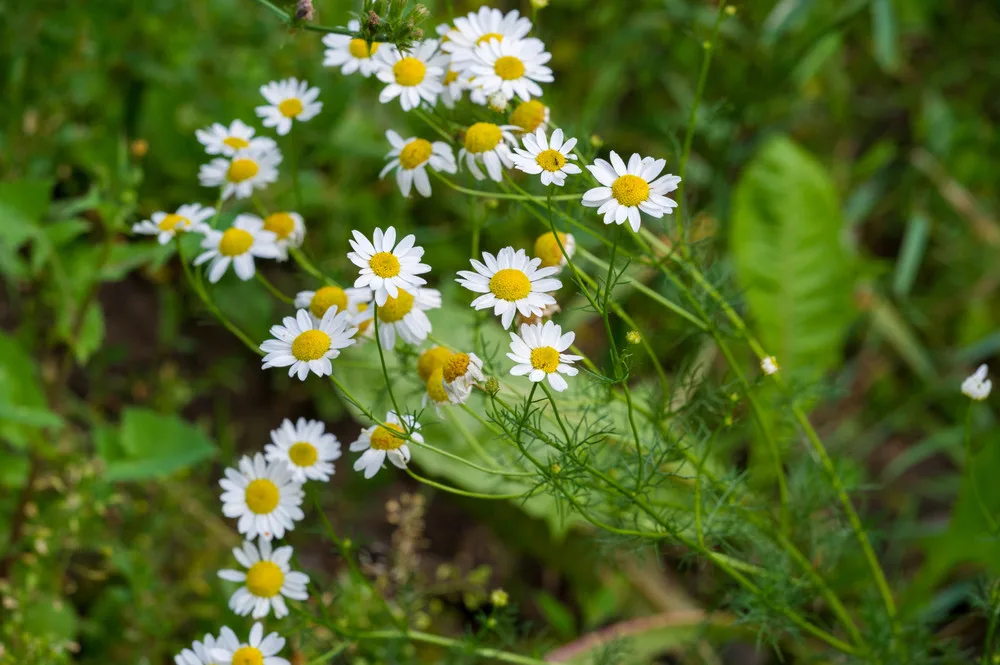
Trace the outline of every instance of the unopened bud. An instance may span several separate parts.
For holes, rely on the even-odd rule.
[[[626,333],[626,339],[628,343],[635,345],[639,344],[641,341],[641,337],[640,333],[636,330],[631,330]]]
[[[137,158],[142,158],[148,153],[149,145],[145,139],[140,138],[132,141],[129,147],[130,153]]]
[[[590,136],[590,143],[592,147],[596,149],[600,149],[604,144],[602,137],[595,133]]]
[[[496,607],[503,607],[508,604],[509,596],[503,589],[498,588],[492,591],[490,598],[492,604]]]
[[[487,378],[483,388],[488,394],[493,395],[498,393],[500,389],[500,385],[498,380],[495,377],[491,376]]]
[[[730,5],[726,7],[725,12],[726,10],[727,15],[732,16],[736,14],[737,13],[737,9],[735,5]]]
[[[530,0],[531,7],[536,10],[541,10],[549,5],[549,0]]]

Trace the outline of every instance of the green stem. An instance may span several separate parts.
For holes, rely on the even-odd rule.
[[[256,279],[276,298],[282,302],[289,305],[294,304],[294,299],[287,296],[276,287],[258,270],[255,273]]]
[[[546,661],[497,649],[482,647],[477,647],[470,649],[467,643],[457,640],[420,631],[410,630],[397,631],[385,630],[371,631],[354,635],[354,639],[399,639],[436,645],[463,652],[471,652],[482,658],[492,659],[516,665],[551,665]]]
[[[309,661],[308,661],[306,665],[322,665],[329,662],[347,648],[350,644],[344,643]]]
[[[445,492],[461,496],[486,500],[511,500],[525,497],[531,494],[533,490],[514,494],[496,495],[473,492],[445,485],[418,475],[411,468],[406,467],[405,472],[417,481]]]
[[[336,286],[337,282],[324,274],[312,263],[300,249],[296,248],[289,248],[289,252],[296,264],[316,279],[326,284]]]
[[[404,414],[400,410],[392,389],[392,383],[389,376],[379,333],[379,315],[377,302],[372,302],[374,309],[373,316],[373,320],[375,328],[374,333],[374,337],[377,347],[382,370],[387,390],[395,412],[402,422],[401,416]]]
[[[965,471],[968,475],[968,480],[978,507],[988,525],[991,535],[997,535],[998,525],[984,501],[981,493],[973,464],[972,435],[972,418],[974,402],[970,400],[965,420],[964,433]]]

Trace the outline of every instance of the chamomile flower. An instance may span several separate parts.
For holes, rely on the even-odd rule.
[[[515,376],[528,375],[529,380],[536,383],[546,379],[554,390],[562,392],[569,386],[562,375],[577,376],[578,370],[570,364],[583,357],[562,353],[573,344],[575,333],[571,332],[563,334],[560,326],[548,320],[545,324],[521,325],[520,334],[511,333],[511,351],[506,355],[517,364],[511,370],[511,374]]]
[[[449,66],[445,71],[444,77],[442,81],[442,91],[440,95],[440,99],[442,103],[446,108],[451,109],[461,100],[466,90],[469,90],[469,82],[460,73]]]
[[[465,161],[466,166],[477,180],[484,180],[487,176],[479,169],[479,164],[485,165],[488,177],[497,182],[501,182],[503,178],[503,167],[511,168],[513,164],[510,147],[516,141],[511,131],[514,127],[506,125],[498,125],[486,122],[477,122],[466,129],[462,147],[458,157],[459,161]]]
[[[299,309],[295,317],[285,317],[280,325],[274,326],[269,330],[274,339],[268,339],[259,346],[266,354],[262,360],[262,370],[274,367],[289,367],[289,376],[296,376],[303,382],[311,371],[321,377],[332,374],[332,360],[338,357],[342,349],[355,344],[353,337],[358,330],[351,325],[351,315],[347,312],[340,312],[331,306],[319,321],[315,321],[307,310]]]
[[[234,196],[238,199],[249,198],[255,190],[263,189],[278,179],[277,166],[282,162],[282,156],[277,147],[264,148],[252,146],[237,152],[230,158],[216,158],[200,167],[199,176],[200,185],[208,187],[222,187],[222,196],[223,200]]]
[[[482,360],[473,353],[458,352],[451,355],[442,368],[444,387],[450,401],[455,404],[464,403],[468,398],[474,385],[486,380],[482,370]]]
[[[175,213],[168,213],[160,211],[153,213],[150,220],[144,220],[132,226],[133,233],[145,235],[156,235],[159,244],[167,244],[179,233],[192,231],[202,233],[208,228],[206,223],[215,213],[214,209],[198,204],[187,204],[179,207]]]
[[[228,127],[220,123],[215,123],[204,129],[196,130],[195,134],[197,139],[205,148],[206,153],[213,155],[221,155],[231,157],[241,150],[249,149],[262,150],[274,150],[277,146],[274,140],[268,137],[255,137],[255,128],[235,119]]]
[[[340,67],[342,74],[348,75],[358,72],[364,77],[368,77],[377,69],[377,63],[374,57],[382,44],[376,43],[369,44],[363,39],[333,33],[324,35],[322,42],[327,47],[325,51],[323,65],[327,67]],[[360,28],[359,20],[350,20],[347,28],[353,32],[357,32]]]
[[[383,306],[389,296],[396,298],[401,287],[414,292],[427,281],[417,275],[430,272],[430,266],[419,262],[424,252],[423,248],[415,245],[415,236],[411,234],[404,237],[396,244],[396,230],[390,225],[383,234],[381,228],[376,228],[371,242],[357,230],[353,230],[353,239],[348,241],[353,250],[346,257],[360,269],[360,275],[353,284],[355,288],[369,287],[374,294],[376,305]]]
[[[398,335],[405,343],[417,345],[424,341],[432,329],[430,321],[425,313],[427,310],[440,308],[442,303],[440,292],[434,289],[424,288],[416,288],[412,294],[408,291],[400,288],[396,297],[389,296],[384,304],[378,306],[373,310],[366,310],[359,314],[358,321],[371,321],[377,315],[379,341],[384,348],[393,350]]]
[[[246,281],[255,275],[255,258],[277,259],[279,255],[275,234],[264,229],[264,222],[254,215],[242,214],[236,217],[231,227],[223,231],[212,229],[204,229],[205,236],[202,242],[203,253],[194,259],[194,265],[199,265],[211,260],[208,270],[208,279],[210,283],[218,282],[232,263],[234,271],[241,280]]]
[[[547,232],[537,238],[534,245],[534,255],[541,259],[541,267],[556,267],[559,271],[568,263],[568,259],[572,258],[575,252],[575,240],[572,234],[558,232],[558,237],[551,232]]]
[[[229,628],[223,628],[222,634],[216,644],[216,648],[212,650],[212,655],[218,665],[290,665],[289,661],[277,655],[285,645],[286,640],[273,631],[265,637],[263,626],[259,621],[252,626],[247,643],[241,642]]]
[[[500,10],[483,6],[477,12],[473,12],[464,17],[459,17],[454,20],[454,27],[446,33],[441,46],[442,50],[451,54],[455,67],[460,69],[474,59],[474,54],[477,47],[495,41],[500,42],[506,40],[523,40],[533,27],[530,19],[521,16],[516,10],[503,14]]]
[[[528,257],[523,249],[515,252],[512,247],[505,247],[495,256],[487,252],[483,252],[483,263],[471,258],[470,262],[475,271],[459,271],[458,283],[474,292],[483,294],[472,301],[471,306],[478,310],[492,307],[496,316],[500,316],[503,327],[508,329],[517,311],[525,316],[540,314],[545,306],[556,302],[550,293],[561,288],[562,284],[558,279],[549,278],[558,271],[556,267],[540,268],[541,259]]]
[[[425,383],[426,391],[423,396],[422,401],[422,407],[425,408],[430,404],[434,405],[437,415],[441,415],[440,407],[451,404],[450,399],[443,382],[443,372],[442,368],[437,368],[432,373]]]
[[[393,411],[388,411],[384,425],[377,425],[362,430],[357,440],[350,445],[351,452],[363,452],[354,465],[354,471],[363,471],[365,479],[373,477],[383,465],[386,458],[398,468],[405,469],[411,454],[404,434],[408,429],[411,440],[422,444],[423,439],[419,432],[420,426],[415,420],[413,416],[407,415],[400,417]]]
[[[403,111],[409,111],[418,107],[422,100],[433,106],[443,88],[442,82],[448,62],[448,56],[437,52],[438,40],[429,39],[417,44],[412,51],[402,52],[392,45],[378,51],[377,57],[379,63],[375,77],[387,84],[379,96],[379,101],[384,104],[398,97]]]
[[[305,227],[303,217],[297,213],[281,211],[270,214],[263,221],[264,229],[273,233],[276,238],[276,245],[279,251],[278,261],[287,261],[289,248],[297,248],[301,246],[305,235]]]
[[[287,135],[291,129],[293,121],[304,122],[318,115],[322,108],[322,102],[317,101],[319,94],[319,88],[309,86],[308,82],[292,78],[280,81],[273,81],[261,86],[260,93],[269,104],[256,107],[256,113],[265,127],[273,127],[278,135]]]
[[[505,39],[489,41],[478,46],[474,52],[474,60],[465,68],[473,85],[489,98],[497,93],[508,101],[516,96],[525,101],[541,96],[542,90],[538,84],[552,82],[553,78],[551,69],[545,65],[551,58],[551,54],[545,51],[542,43],[537,39],[525,40]]]
[[[385,135],[392,148],[385,158],[390,160],[379,174],[379,179],[384,178],[391,170],[396,169],[396,181],[404,197],[408,197],[413,184],[419,193],[428,198],[432,193],[430,181],[426,170],[428,166],[438,172],[456,173],[457,168],[453,151],[447,143],[440,141],[431,142],[422,138],[413,137],[405,139],[393,130],[388,130]]]
[[[543,307],[541,313],[524,316],[519,311],[515,319],[515,327],[519,329],[521,325],[529,324],[544,323],[562,310],[558,303],[553,303]]]
[[[665,165],[665,160],[642,157],[634,153],[626,165],[616,152],[611,151],[611,163],[599,158],[588,169],[601,185],[584,193],[581,203],[587,207],[596,207],[598,214],[604,215],[604,223],[622,225],[627,219],[633,231],[638,232],[640,227],[640,211],[655,218],[671,212],[678,204],[664,195],[677,189],[680,177],[670,174],[658,177]]]
[[[294,425],[290,419],[284,419],[280,426],[270,433],[272,443],[265,445],[264,452],[267,460],[271,462],[285,462],[291,470],[296,481],[304,483],[308,480],[328,481],[335,471],[333,461],[341,457],[341,445],[334,434],[325,432],[325,426],[321,421],[299,418]]]
[[[417,361],[417,372],[422,382],[426,382],[434,371],[443,367],[452,354],[451,350],[443,346],[435,346],[427,349],[420,354]]]
[[[968,397],[976,401],[980,401],[984,400],[990,395],[992,388],[992,381],[987,379],[988,367],[986,364],[981,364],[975,372],[964,380],[961,386],[962,392]]]
[[[581,174],[581,168],[572,162],[578,158],[572,151],[578,141],[575,137],[564,140],[563,130],[556,129],[549,140],[543,130],[539,129],[533,134],[526,134],[521,138],[525,149],[515,148],[512,158],[514,164],[519,170],[532,175],[540,174],[541,183],[546,186],[553,184],[563,187],[567,174]]]
[[[516,127],[518,131],[526,133],[533,133],[538,130],[547,131],[548,125],[550,121],[550,108],[537,99],[531,99],[533,100],[521,102],[511,113],[509,117],[510,124]]]
[[[251,540],[244,540],[242,547],[233,548],[232,552],[237,561],[246,571],[227,569],[220,570],[218,574],[220,578],[228,581],[245,583],[230,597],[229,608],[240,617],[250,614],[256,619],[265,617],[273,610],[275,618],[281,618],[290,614],[284,599],[307,600],[308,576],[301,572],[291,571],[289,563],[294,550],[290,545],[273,549],[270,540],[260,538],[256,546]]]
[[[216,661],[211,654],[212,650],[216,647],[217,640],[212,634],[205,634],[203,641],[194,640],[190,648],[183,649],[179,654],[174,656],[174,661],[175,665],[216,665]]]
[[[221,497],[223,505],[222,512],[228,518],[238,518],[237,530],[251,540],[260,536],[265,539],[282,538],[286,532],[294,529],[294,521],[303,519],[304,515],[300,507],[303,499],[302,485],[295,481],[291,469],[283,462],[268,463],[262,454],[258,453],[252,458],[245,456],[238,462],[238,469],[227,468],[220,483],[224,491]]]
[[[294,306],[298,309],[308,309],[315,321],[319,321],[331,306],[336,307],[340,311],[347,311],[354,317],[362,311],[361,306],[371,301],[372,293],[370,289],[343,288],[336,286],[328,285],[313,291],[302,291],[297,293],[294,300]],[[358,325],[353,320],[353,325]]]

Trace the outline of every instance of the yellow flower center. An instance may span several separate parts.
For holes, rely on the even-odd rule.
[[[450,384],[460,377],[465,375],[470,365],[470,358],[468,354],[464,353],[454,353],[445,363],[443,367],[443,377],[446,382]]]
[[[458,73],[449,69],[446,73],[444,80],[444,85],[448,85],[458,80]]]
[[[286,212],[279,212],[270,215],[264,219],[264,229],[275,233],[279,240],[285,240],[292,234],[295,228],[295,220],[291,214]]]
[[[560,246],[560,242],[564,248],[568,240],[567,234],[563,233],[559,233],[558,238],[550,232],[541,235],[537,238],[534,246],[534,255],[542,260],[541,267],[549,267],[556,266],[561,264],[564,256]]]
[[[617,177],[612,184],[612,196],[622,205],[628,207],[636,206],[648,199],[650,190],[649,185],[646,180],[638,176],[627,174]]]
[[[293,340],[291,347],[291,353],[296,360],[303,361],[308,361],[317,360],[323,357],[330,348],[331,340],[328,334],[320,330],[313,329],[302,332]]]
[[[397,298],[388,297],[384,305],[378,307],[377,313],[380,321],[387,323],[394,323],[401,320],[407,314],[411,311],[414,303],[414,297],[410,294],[399,288]]]
[[[234,654],[230,665],[262,665],[264,661],[263,654],[259,649],[249,646],[245,646],[238,649]]]
[[[182,231],[190,224],[190,220],[188,218],[175,214],[168,214],[158,223],[158,228],[162,231]]]
[[[368,58],[375,54],[379,47],[379,43],[372,43],[370,47],[368,43],[364,40],[359,38],[354,38],[349,44],[349,52],[353,57],[361,59]]]
[[[397,276],[400,272],[400,264],[398,258],[390,252],[378,252],[371,257],[369,265],[375,275],[384,278],[389,278]]]
[[[498,270],[489,281],[489,289],[498,299],[509,301],[516,301],[528,296],[531,290],[531,282],[523,271],[510,268]]]
[[[533,132],[544,123],[547,110],[547,107],[539,101],[535,100],[531,100],[520,104],[510,115],[510,120],[511,124],[521,127],[525,132]]]
[[[250,143],[246,140],[242,138],[234,136],[229,136],[222,141],[227,146],[234,149],[238,150],[246,148],[250,146]]]
[[[246,576],[246,586],[252,595],[263,598],[268,598],[278,595],[284,581],[284,575],[279,566],[271,561],[261,561],[252,565],[248,570]]]
[[[372,324],[372,319],[366,319],[357,324],[358,330],[358,335],[364,334],[367,330]],[[368,308],[368,303],[359,303],[357,306],[358,313],[365,312]]]
[[[315,446],[308,442],[300,441],[290,446],[288,454],[290,459],[296,466],[303,467],[311,467],[318,460],[318,452]]]
[[[530,356],[531,364],[534,369],[540,369],[547,373],[552,373],[556,371],[559,364],[559,352],[553,347],[546,346],[533,349]]]
[[[421,380],[426,382],[434,370],[444,366],[452,355],[451,351],[445,347],[441,346],[436,346],[428,349],[419,356],[417,363],[417,372]]]
[[[512,56],[502,56],[495,61],[494,66],[494,71],[501,79],[509,81],[521,78],[525,72],[525,68],[524,64],[519,58]]]
[[[247,158],[239,158],[232,161],[228,169],[227,178],[230,182],[239,183],[256,176],[259,170],[258,164],[254,160]]]
[[[536,163],[545,170],[552,172],[557,172],[566,164],[566,158],[560,151],[552,149],[546,149],[538,154],[536,158]]]
[[[221,255],[229,257],[233,257],[241,255],[248,251],[253,243],[253,236],[247,231],[237,228],[230,228],[224,231],[220,240],[218,249]]]
[[[413,57],[407,57],[403,58],[394,64],[393,71],[397,83],[402,86],[415,86],[419,84],[424,80],[426,73],[426,67],[424,63]]]
[[[437,368],[431,375],[426,384],[427,393],[433,402],[440,403],[448,402],[449,400],[447,393],[444,388],[443,376],[443,372],[442,368]]]
[[[327,286],[319,289],[315,292],[309,303],[309,308],[312,314],[317,318],[322,318],[330,306],[336,306],[339,312],[346,311],[348,304],[348,298],[346,292],[342,288],[334,286]]]
[[[405,169],[411,170],[416,168],[428,160],[432,152],[432,144],[426,140],[421,138],[417,138],[412,141],[403,147],[399,156],[401,166]]]
[[[486,33],[476,40],[476,45],[480,45],[488,42],[492,40],[502,41],[503,35],[499,33]]]
[[[500,143],[502,136],[502,132],[499,126],[495,124],[482,122],[478,122],[470,126],[466,131],[464,141],[464,145],[467,151],[471,153],[482,153],[493,149]]]
[[[288,118],[294,118],[303,112],[303,103],[297,98],[288,98],[279,103],[278,108],[281,114]]]
[[[271,480],[265,479],[257,479],[250,482],[245,491],[245,500],[248,507],[251,511],[257,514],[266,514],[271,512],[278,506],[279,500],[279,491],[277,487]]]
[[[401,447],[405,443],[405,439],[397,434],[403,432],[402,428],[395,424],[388,423],[384,426],[378,426],[370,437],[370,447],[377,450],[395,450]]]

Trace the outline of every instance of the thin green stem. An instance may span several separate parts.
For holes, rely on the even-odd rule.
[[[448,187],[456,191],[472,196],[489,199],[498,199],[524,201],[539,202],[543,200],[539,197],[535,197],[527,194],[513,194],[501,192],[493,192],[468,188],[459,185],[437,172],[431,170],[431,174]],[[566,201],[579,200],[580,194],[566,194],[552,196],[552,200],[561,200]]]
[[[329,662],[338,655],[350,646],[348,643],[344,643],[307,662],[307,665],[322,665]]]
[[[397,631],[385,630],[380,630],[355,634],[353,639],[399,639],[436,645],[462,652],[470,652],[482,658],[496,660],[517,665],[551,665],[546,661],[492,648],[478,647],[472,648],[465,642],[420,631],[410,630]]]
[[[395,412],[399,416],[404,415],[400,410],[392,388],[392,383],[389,376],[380,337],[379,324],[379,307],[377,303],[373,301],[374,313],[373,311],[374,333],[374,337],[377,347],[382,370],[386,387]]]
[[[485,500],[510,500],[517,499],[529,496],[534,490],[529,490],[521,493],[497,495],[487,494],[468,491],[446,485],[421,476],[415,473],[409,466],[405,468],[406,473],[417,481],[445,492],[461,496]]]
[[[275,286],[258,270],[255,273],[256,278],[275,298],[284,303],[289,305],[294,304],[294,298],[288,297]]]
[[[460,456],[429,444],[418,442],[413,442],[419,447],[429,450],[454,461],[459,462],[469,467],[487,474],[505,477],[533,477],[535,474],[523,472],[505,472],[485,467],[469,461]]]
[[[317,280],[329,285],[337,285],[337,282],[320,271],[299,248],[289,248],[289,252],[296,264]]]
[[[985,503],[980,490],[973,463],[972,435],[972,416],[975,403],[970,400],[965,419],[964,431],[965,471],[967,475],[967,481],[970,485],[979,510],[987,523],[991,534],[996,536],[998,532],[998,525]]]

